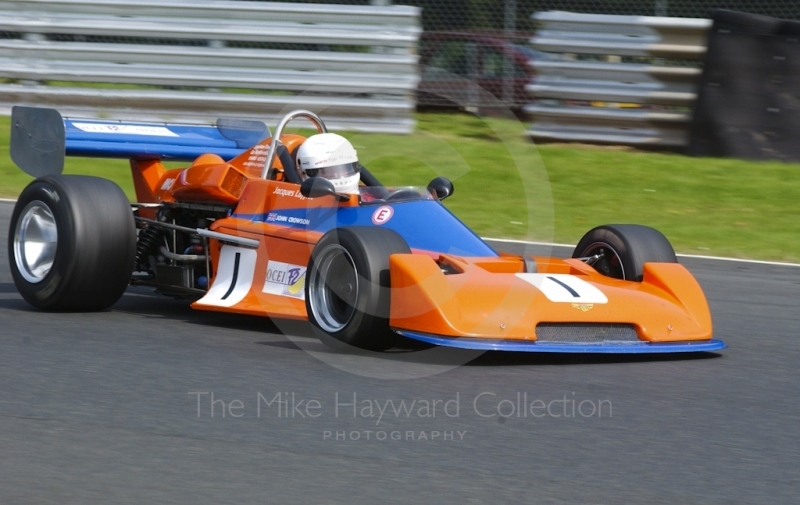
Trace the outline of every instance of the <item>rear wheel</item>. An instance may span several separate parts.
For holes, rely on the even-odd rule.
[[[81,176],[46,176],[34,181],[22,192],[11,217],[8,248],[11,271],[16,287],[25,300],[40,309],[83,311],[104,309],[112,305],[121,297],[129,282],[133,271],[136,242],[136,235],[133,217],[127,198],[118,186],[112,182],[101,178]]]
[[[603,225],[591,230],[580,240],[573,253],[573,258],[582,258],[602,274],[614,278],[626,280],[642,281],[644,264],[650,262],[677,263],[677,259],[671,245],[664,235],[652,228],[646,226],[625,224],[626,225]]]
[[[408,245],[396,232],[382,228],[362,227],[347,227],[331,230],[322,237],[315,247],[308,265],[306,283],[306,306],[310,323],[318,332],[323,343],[335,347],[340,343],[371,350],[384,350],[394,346],[399,337],[389,329],[390,288],[389,273],[389,255],[397,253],[410,253]]]

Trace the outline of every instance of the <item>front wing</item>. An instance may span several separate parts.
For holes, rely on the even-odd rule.
[[[527,352],[584,353],[666,353],[712,351],[726,348],[722,341],[712,339],[711,316],[702,290],[688,270],[676,263],[650,263],[645,265],[643,282],[624,281],[605,277],[581,261],[535,257],[538,268],[536,273],[524,273],[521,261],[510,258],[467,258],[443,255],[438,261],[428,255],[392,255],[390,260],[392,295],[390,324],[394,330],[405,337],[435,345],[477,350],[497,350]]]

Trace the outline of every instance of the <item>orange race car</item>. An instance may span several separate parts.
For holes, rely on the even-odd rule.
[[[354,148],[342,137],[328,132],[321,118],[308,111],[292,111],[281,120],[273,135],[261,122],[218,120],[216,127],[65,118],[53,109],[15,107],[12,116],[11,157],[21,169],[37,178],[21,194],[13,212],[8,244],[11,270],[18,290],[29,303],[44,310],[81,311],[105,309],[117,302],[129,284],[150,286],[167,295],[193,299],[193,309],[308,320],[323,341],[382,351],[410,339],[436,345],[473,349],[560,352],[638,353],[710,351],[726,347],[720,340],[712,340],[711,317],[702,289],[688,271],[678,263],[670,243],[657,230],[637,225],[605,225],[587,232],[570,259],[513,256],[496,252],[439,203],[454,192],[450,181],[437,177],[426,187],[386,188],[358,162]],[[131,204],[117,185],[103,178],[61,175],[65,155],[128,158],[138,201]],[[320,133],[309,137],[282,133],[286,124],[297,116],[310,120]],[[166,170],[162,160],[191,160],[187,168]]]

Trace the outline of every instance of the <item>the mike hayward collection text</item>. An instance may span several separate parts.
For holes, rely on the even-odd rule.
[[[483,418],[516,418],[525,419],[558,418],[569,419],[592,418],[609,419],[613,417],[613,408],[611,400],[576,398],[575,392],[565,393],[559,397],[539,398],[528,392],[501,393],[486,391],[468,395],[458,392],[449,397],[439,398],[372,398],[356,392],[341,393],[337,392],[327,399],[309,398],[295,392],[282,391],[266,393],[258,392],[246,399],[225,397],[212,391],[188,391],[194,405],[196,416],[222,419],[252,417],[271,417],[297,419],[338,418],[362,419],[372,421],[376,427],[392,419],[453,419],[468,416]]]

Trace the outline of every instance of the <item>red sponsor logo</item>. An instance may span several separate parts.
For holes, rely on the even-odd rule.
[[[375,210],[372,216],[372,222],[376,225],[381,225],[389,221],[393,215],[394,212],[392,207],[388,206],[381,206]]]

